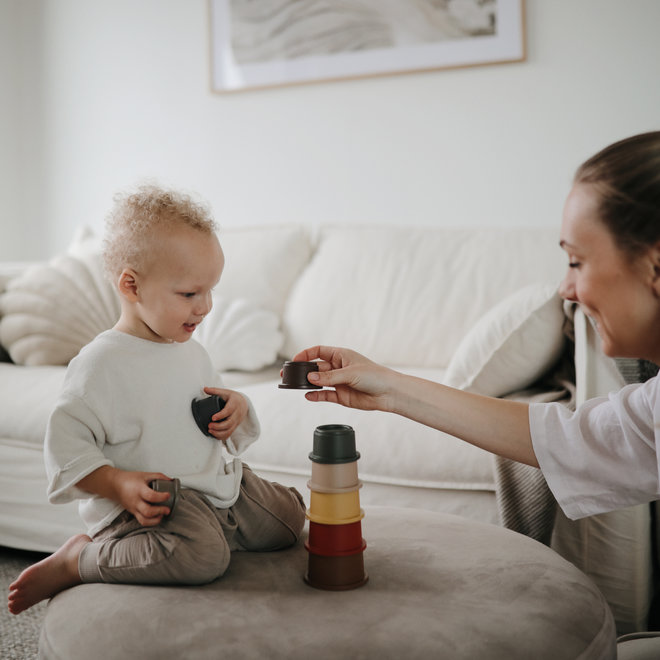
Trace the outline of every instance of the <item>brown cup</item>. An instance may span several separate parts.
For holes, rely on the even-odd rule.
[[[282,370],[282,381],[278,387],[282,389],[322,389],[321,386],[311,384],[307,379],[307,375],[311,372],[318,371],[318,363],[314,361],[309,362],[303,361],[288,361],[284,363]]]
[[[324,463],[312,462],[311,483],[322,489],[356,488],[359,482],[357,461],[352,461],[347,463]]]
[[[305,582],[315,588],[333,591],[349,590],[363,586],[369,579],[364,569],[363,553],[359,552],[355,554],[342,556],[325,556],[308,553],[308,569],[304,577]]]
[[[306,549],[311,553],[323,556],[341,556],[360,553],[366,549],[366,542],[362,535],[361,520],[354,523],[343,525],[326,525],[310,521],[308,539],[305,543]]]

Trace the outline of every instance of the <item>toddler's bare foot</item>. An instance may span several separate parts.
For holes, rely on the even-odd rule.
[[[49,598],[63,590],[81,583],[78,568],[78,558],[83,547],[92,540],[89,536],[81,534],[70,538],[53,554],[39,562],[25,569],[15,581],[9,586],[8,608],[11,613],[17,614],[31,607],[42,600]]]

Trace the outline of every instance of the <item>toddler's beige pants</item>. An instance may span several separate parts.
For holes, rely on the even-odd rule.
[[[132,515],[125,511],[99,533],[84,547],[79,559],[79,572],[83,582],[95,582],[149,584],[201,584],[213,581],[225,572],[229,564],[232,551],[264,551],[277,550],[291,545],[297,541],[304,525],[305,509],[302,497],[297,490],[261,479],[244,463],[239,499],[231,508],[218,509],[205,497],[195,490],[181,489],[173,514],[155,527],[142,527]]]

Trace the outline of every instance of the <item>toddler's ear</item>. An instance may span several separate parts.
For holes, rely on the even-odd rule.
[[[122,271],[118,279],[117,284],[118,290],[120,295],[130,301],[134,301],[137,300],[137,274],[133,269],[127,268]]]

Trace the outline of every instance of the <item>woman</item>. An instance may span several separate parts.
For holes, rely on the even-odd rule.
[[[608,397],[589,400],[573,414],[562,404],[529,404],[471,394],[385,368],[348,349],[317,346],[298,353],[294,360],[320,359],[319,372],[308,375],[311,383],[335,389],[307,392],[310,401],[330,401],[354,408],[393,412],[451,434],[491,452],[534,466],[539,466],[563,511],[573,519],[660,498],[660,469],[655,437],[660,435],[660,379],[656,377],[642,384],[631,385]],[[565,299],[578,302],[597,327],[604,352],[610,356],[642,358],[660,364],[660,132],[650,132],[617,142],[592,157],[578,169],[564,208],[559,244],[568,255],[569,267],[559,292]]]

